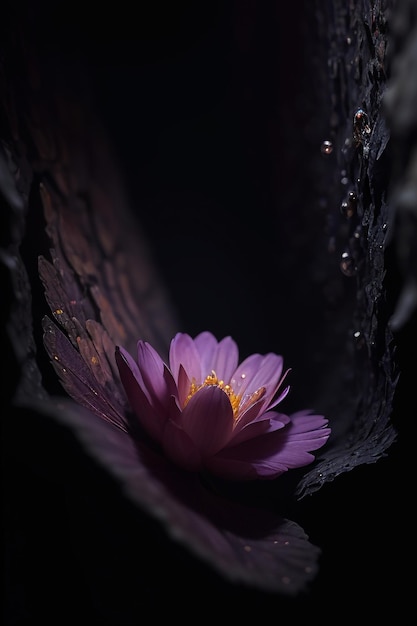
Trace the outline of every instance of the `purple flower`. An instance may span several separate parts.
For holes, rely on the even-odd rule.
[[[170,343],[168,367],[150,343],[140,340],[137,345],[137,363],[123,347],[116,347],[116,360],[123,385],[134,413],[142,427],[161,447],[169,458],[184,469],[199,472],[206,471],[221,477],[234,480],[273,479],[290,469],[307,465],[315,459],[311,452],[325,445],[331,432],[324,417],[304,410],[288,416],[273,409],[286,397],[290,387],[281,388],[288,371],[283,374],[283,358],[273,353],[253,354],[240,363],[237,343],[229,336],[219,341],[207,330],[193,339],[186,333],[177,333]]]

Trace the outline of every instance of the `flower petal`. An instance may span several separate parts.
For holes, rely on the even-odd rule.
[[[246,460],[241,460],[237,458],[218,456],[220,455],[215,455],[206,460],[205,464],[209,472],[223,479],[235,481],[255,480],[259,477],[254,466],[254,465]]]
[[[180,407],[184,407],[188,396],[190,393],[191,385],[191,381],[188,376],[182,364],[181,366],[180,364],[177,380],[178,395],[179,403]]]
[[[244,584],[260,590],[293,595],[305,589],[317,572],[320,550],[308,541],[307,535],[296,523],[259,508],[247,507],[205,488],[193,472],[185,472],[141,442],[135,442],[129,435],[68,400],[59,398],[57,404],[40,402],[39,411],[71,429],[94,460],[120,483],[127,498],[138,507],[138,512],[144,511],[159,522],[154,539],[162,550],[170,539],[178,543],[178,550],[183,549],[200,558],[202,564],[207,563],[224,579],[235,584]],[[32,406],[26,417],[22,408],[13,423],[22,424],[37,438],[39,434],[38,422]],[[138,544],[134,541],[126,555],[128,559],[133,549],[132,564],[143,547],[140,542],[137,550],[132,548]],[[43,445],[45,452],[42,458],[48,458],[48,449],[41,437],[37,449]],[[193,564],[190,575],[202,576]],[[160,534],[159,523],[166,532],[166,538]],[[72,462],[79,461],[80,451]],[[20,434],[16,426],[16,441]],[[33,446],[28,446],[28,452],[33,452]],[[137,574],[137,585],[142,580]],[[121,523],[125,523],[125,518],[121,517]]]
[[[137,365],[131,356],[122,348],[117,347],[115,354],[116,361],[119,371],[121,380],[132,410],[147,433],[157,441],[161,440],[163,428],[165,422],[167,418],[167,413],[155,409],[146,390],[140,383],[141,377]]]
[[[203,332],[195,338],[195,343],[200,354],[203,379],[214,370],[218,378],[228,383],[236,368],[238,363],[239,354],[238,347],[235,341],[230,336],[223,338],[219,343],[210,332]]]
[[[278,404],[282,402],[288,394],[290,390],[290,386],[288,386],[284,388],[284,389],[268,406],[268,410],[271,409],[275,408]],[[283,380],[282,378],[276,389],[273,395],[273,397],[278,390]]]
[[[268,411],[260,415],[254,420],[247,423],[244,427],[239,430],[236,429],[230,442],[229,447],[235,446],[245,441],[259,436],[263,434],[271,433],[284,427],[291,421],[289,416],[273,411]]]
[[[169,362],[171,371],[175,381],[178,381],[180,365],[182,365],[190,381],[194,378],[198,385],[202,383],[202,375],[200,357],[199,353],[193,340],[187,333],[177,333],[171,342],[169,353]]]
[[[253,376],[249,377],[250,379],[246,388],[246,393],[253,393],[260,387],[265,387],[267,391],[265,397],[265,403],[270,400],[276,392],[276,388],[280,380],[283,367],[283,357],[273,353],[269,353],[263,356]]]
[[[214,365],[218,346],[218,342],[215,336],[207,330],[197,335],[194,339],[195,346],[199,354],[201,366],[201,374],[203,379],[210,374],[212,369],[214,369]]]
[[[215,453],[223,447],[229,440],[232,434],[234,421],[232,407],[226,393],[216,386],[208,386],[204,387],[194,394],[183,411],[181,418],[181,425],[191,438],[204,457]]]
[[[202,470],[202,456],[192,440],[185,431],[172,420],[170,418],[166,423],[162,439],[162,445],[167,456],[175,463],[184,469],[191,471],[197,472]]]
[[[231,378],[230,383],[236,395],[245,394],[251,379],[255,374],[260,366],[263,358],[261,354],[252,354],[245,359],[236,369]]]
[[[116,346],[115,353],[116,363],[118,367],[120,375],[124,374],[126,365],[129,370],[130,370],[147,399],[150,405],[152,402],[152,398],[148,391],[143,379],[141,371],[140,371],[137,363],[127,350],[121,346]],[[123,377],[122,380],[123,383]]]
[[[166,410],[169,399],[172,393],[176,393],[176,386],[163,361],[156,351],[149,343],[139,340],[137,345],[138,355],[138,367],[143,380],[143,384],[147,391],[154,407],[162,411]]]
[[[326,443],[330,433],[330,429],[325,427],[328,421],[323,416],[310,414],[306,411],[302,411],[291,416],[291,422],[283,429],[279,429],[246,441],[238,445],[226,448],[210,459],[209,468],[214,472],[225,477],[241,479],[255,475],[260,478],[274,478],[291,468],[301,467],[310,463],[314,460],[314,456],[309,452],[321,447]]]

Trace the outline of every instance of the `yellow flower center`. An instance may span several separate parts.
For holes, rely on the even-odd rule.
[[[264,395],[265,391],[265,387],[262,387],[246,398],[243,404],[241,406],[242,394],[236,394],[230,384],[226,384],[223,380],[219,380],[214,370],[206,377],[202,384],[198,385],[194,379],[192,380],[189,393],[185,401],[184,406],[186,406],[193,395],[199,390],[205,386],[216,386],[222,390],[228,396],[233,412],[234,419],[238,419],[240,413],[248,408]],[[243,374],[241,378],[245,378]]]

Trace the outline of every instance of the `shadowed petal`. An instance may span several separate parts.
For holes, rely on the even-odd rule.
[[[294,522],[260,509],[247,507],[207,490],[198,479],[196,474],[184,471],[139,442],[135,442],[129,435],[71,401],[64,399],[51,399],[50,404],[42,402],[38,408],[41,413],[68,426],[73,430],[89,454],[112,475],[116,477],[127,496],[141,509],[160,521],[166,529],[168,536],[214,567],[217,572],[226,579],[236,583],[248,585],[266,591],[295,595],[304,589],[317,573],[320,551],[318,547],[310,543],[303,529]],[[33,412],[37,405],[31,404],[29,421],[33,424]],[[23,413],[19,424],[25,419]]]
[[[149,404],[153,403],[152,402],[152,398],[148,391],[143,379],[141,371],[140,371],[137,363],[127,350],[126,350],[121,346],[116,346],[115,351],[116,364],[117,364],[120,373],[121,366],[124,373],[126,371],[126,367],[130,370],[146,398]],[[121,374],[121,378],[123,382],[123,377]]]
[[[167,413],[156,410],[152,404],[146,390],[137,380],[136,373],[140,374],[136,364],[132,358],[126,351],[121,348],[116,348],[115,358],[126,393],[132,409],[136,417],[147,433],[157,441],[161,441],[163,427],[167,417]]]
[[[250,422],[240,430],[235,429],[235,433],[230,441],[230,445],[234,446],[245,441],[259,436],[262,434],[270,433],[283,428],[291,421],[287,415],[278,413],[273,411],[269,411],[257,417],[254,421]]]
[[[178,381],[177,383],[179,404],[181,408],[184,406],[187,398],[190,393],[191,381],[188,376],[183,366],[180,364],[178,375]]]
[[[181,420],[181,424],[194,442],[197,448],[203,451],[205,456],[217,452],[221,447],[225,445],[230,438],[233,430],[233,411],[228,397],[225,392],[215,386],[209,386],[201,389],[196,393],[192,397],[183,411]]]
[[[162,441],[163,448],[170,459],[184,469],[195,472],[201,471],[203,467],[201,454],[192,440],[186,432],[172,420],[169,419],[166,423],[163,434]]]
[[[164,375],[165,364],[157,352],[149,343],[142,341],[138,341],[138,367],[142,376],[144,385],[151,397],[153,405],[160,410],[165,410],[170,396],[174,390],[174,385],[167,385],[167,381]]]
[[[258,476],[253,464],[245,460],[236,459],[231,456],[226,458],[217,455],[209,458],[205,464],[209,472],[210,472],[224,479],[241,481],[248,480],[254,480],[258,478]]]
[[[293,415],[290,423],[284,428],[262,435],[221,451],[210,460],[209,465],[211,470],[224,475],[237,478],[251,475],[252,469],[257,476],[264,478],[274,478],[292,468],[302,467],[312,462],[315,458],[310,452],[323,446],[327,441],[330,434],[330,428],[325,428],[327,421],[323,416],[315,415],[309,415],[304,411]],[[242,475],[237,472],[241,471]]]

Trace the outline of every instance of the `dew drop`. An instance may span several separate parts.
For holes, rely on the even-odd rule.
[[[354,344],[357,350],[360,350],[364,345],[364,339],[363,335],[361,331],[356,331],[353,333],[354,343]]]
[[[321,153],[325,155],[330,155],[333,151],[333,146],[332,142],[328,140],[324,140],[322,143],[321,148]]]
[[[350,212],[349,207],[349,203],[345,200],[341,203],[340,211],[343,216],[348,218],[352,216],[354,214]]]
[[[353,217],[356,212],[357,204],[357,194],[353,191],[349,191],[346,198],[341,205],[340,210],[343,216],[349,219]]]
[[[351,190],[348,193],[348,201],[352,204],[357,204],[357,196],[355,192]]]
[[[360,107],[356,112],[354,116],[353,127],[353,135],[354,141],[357,146],[361,144],[366,141],[371,133],[371,128],[369,123],[369,119],[367,113]]]
[[[353,277],[356,273],[356,267],[353,259],[349,251],[344,251],[341,256],[340,268],[343,274],[348,277]]]
[[[246,552],[251,552],[252,548],[248,545],[246,545],[245,544],[244,549]]]

